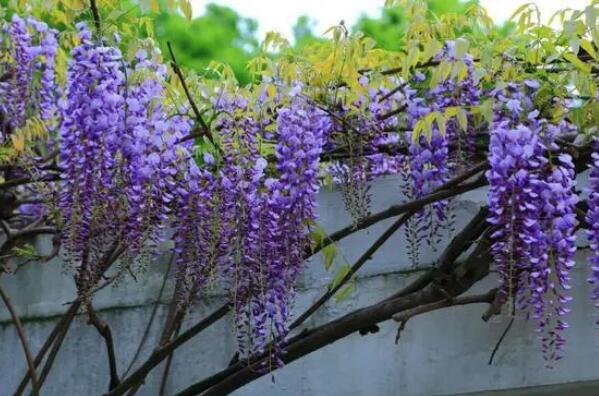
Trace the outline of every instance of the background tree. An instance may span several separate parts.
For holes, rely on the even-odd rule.
[[[245,66],[258,49],[258,40],[256,36],[257,22],[251,19],[242,17],[230,8],[209,3],[204,14],[188,22],[179,14],[163,11],[154,19],[156,38],[160,43],[164,54],[168,53],[166,42],[171,42],[174,52],[179,54],[180,62],[190,68],[202,73],[206,73],[206,68],[214,61],[221,62],[230,66],[241,83],[246,83],[250,81],[250,76]]]

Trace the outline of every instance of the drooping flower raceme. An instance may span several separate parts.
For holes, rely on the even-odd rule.
[[[85,289],[95,284],[106,269],[101,265],[103,257],[114,249],[126,247],[125,258],[135,258],[145,245],[156,246],[160,239],[160,233],[169,212],[168,204],[173,200],[174,178],[178,171],[179,156],[175,150],[176,141],[189,131],[191,124],[176,117],[168,118],[164,106],[163,80],[166,68],[162,65],[154,65],[143,56],[139,56],[134,67],[125,62],[117,48],[99,45],[91,41],[91,33],[84,24],[79,24],[81,44],[73,49],[68,71],[66,96],[61,105],[62,122],[60,128],[60,166],[64,169],[59,204],[61,209],[64,234],[63,242],[70,262],[78,269],[78,287]],[[126,78],[134,73],[144,76],[138,84]]]
[[[57,48],[57,31],[48,27],[46,23],[38,21],[33,18],[23,18],[14,13],[9,24],[3,25],[0,35],[0,45],[5,56],[0,64],[0,110],[3,119],[11,130],[22,126],[27,118],[31,116],[38,116],[45,121],[50,119],[55,115],[56,103],[58,98],[57,86],[55,82],[55,60]],[[4,139],[0,135],[0,142]],[[39,79],[33,77],[40,75]]]
[[[512,314],[517,310],[527,310],[537,322],[545,358],[550,361],[559,359],[564,345],[563,330],[568,326],[562,317],[569,311],[564,305],[571,299],[565,292],[569,287],[569,271],[575,263],[573,259],[576,248],[574,234],[576,225],[575,210],[577,198],[573,190],[575,182],[574,166],[569,155],[562,154],[555,158],[550,157],[550,152],[556,149],[555,138],[568,125],[564,124],[554,126],[539,118],[539,111],[529,109],[532,103],[524,97],[518,87],[512,86],[498,95],[498,109],[491,133],[489,160],[491,168],[486,174],[490,185],[489,198],[490,216],[488,220],[497,228],[492,236],[494,261],[501,277],[503,297],[510,303]]]
[[[277,123],[276,167],[279,175],[277,179],[266,180],[266,187],[269,194],[265,227],[268,231],[268,246],[264,256],[269,264],[265,272],[265,304],[266,322],[271,324],[272,339],[277,344],[283,341],[287,333],[287,322],[295,283],[301,270],[305,253],[309,247],[308,225],[316,219],[316,195],[319,189],[318,176],[319,161],[323,145],[331,127],[331,120],[324,112],[313,106],[307,105],[299,100],[291,101],[290,106],[278,110]],[[281,365],[280,355],[275,355]]]
[[[588,226],[587,235],[590,242],[591,253],[589,256],[589,261],[591,269],[591,275],[588,280],[592,286],[591,298],[595,301],[595,306],[599,307],[599,143],[594,141],[595,151],[592,155],[592,159],[591,170],[589,179],[590,183],[589,189],[588,208],[586,219]],[[599,319],[596,320],[597,324],[599,324]]]
[[[62,212],[64,235],[63,243],[74,265],[86,274],[81,285],[89,281],[93,283],[93,274],[89,273],[89,260],[99,259],[98,252],[93,252],[92,242],[112,245],[113,241],[95,240],[92,230],[101,239],[119,237],[120,217],[124,214],[120,207],[121,201],[117,194],[121,137],[120,133],[124,125],[124,99],[122,92],[125,82],[124,73],[121,69],[122,56],[119,50],[113,47],[97,46],[91,40],[91,33],[84,24],[79,24],[81,44],[72,50],[72,59],[69,64],[66,97],[62,105],[63,120],[60,129],[60,165],[64,170],[59,204]]]

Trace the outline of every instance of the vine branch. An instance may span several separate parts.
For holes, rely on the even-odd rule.
[[[200,125],[204,135],[209,139],[212,144],[214,144],[213,136],[208,126],[201,115],[200,111],[191,94],[181,70],[176,60],[176,58],[170,42],[167,42],[167,45],[171,59],[171,65],[181,84],[183,88],[185,94],[194,114],[196,119]]]
[[[0,287],[0,296],[8,310],[15,325],[25,356],[29,374],[32,384],[32,394],[35,396],[39,396],[39,383],[29,343],[25,334],[24,328],[15,308],[10,299],[3,289],[4,288]]]
[[[109,366],[110,379],[109,390],[113,389],[118,385],[119,381],[114,344],[111,330],[108,324],[97,315],[93,308],[91,303],[87,304],[88,319],[89,317],[88,323],[94,326],[102,338],[104,339],[107,351]]]

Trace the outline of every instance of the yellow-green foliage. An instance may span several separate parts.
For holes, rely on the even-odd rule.
[[[0,147],[0,163],[12,162],[20,156],[29,152],[30,152],[34,142],[44,140],[47,136],[47,129],[44,123],[37,116],[27,119],[23,126],[15,130],[10,136],[10,140]]]
[[[241,88],[230,66],[216,62],[209,64],[210,80],[191,72],[184,72],[187,83],[201,111],[208,120],[214,117],[208,97],[214,93],[246,89],[256,97],[265,91],[271,100],[277,93],[277,81],[302,82],[311,100],[319,101],[330,96],[324,94],[347,86],[336,99],[348,104],[365,95],[369,87],[393,89],[397,83],[396,76],[407,79],[417,71],[426,71],[428,83],[433,86],[448,79],[459,81],[467,75],[466,65],[461,61],[433,62],[433,58],[447,40],[454,40],[457,55],[468,52],[475,58],[476,75],[484,86],[491,87],[533,78],[541,85],[535,98],[548,119],[557,117],[565,112],[563,99],[573,95],[583,98],[579,109],[573,111],[573,119],[583,132],[595,124],[598,112],[594,99],[598,87],[594,75],[599,65],[599,32],[597,27],[598,1],[594,0],[583,10],[563,10],[553,16],[552,23],[561,24],[559,28],[542,24],[538,9],[534,4],[524,4],[514,13],[512,34],[507,35],[496,26],[481,6],[472,4],[463,12],[432,15],[425,1],[409,0],[386,0],[388,6],[401,6],[405,17],[405,34],[397,39],[401,44],[399,52],[380,49],[373,40],[360,33],[352,33],[342,24],[331,27],[326,34],[327,39],[317,41],[298,50],[291,47],[285,38],[276,33],[269,33],[260,47],[260,54],[246,65],[256,82],[251,87]],[[132,1],[98,0],[104,35],[109,38],[118,31],[122,38],[121,47],[130,59],[139,48],[155,48],[153,18],[166,9],[190,16],[190,1],[162,1],[152,0]],[[86,0],[8,0],[9,7],[0,11],[7,16],[12,12],[31,14],[46,21],[61,31],[57,65],[59,82],[64,83],[69,50],[78,43],[74,23],[83,20],[91,22],[91,14]],[[12,159],[45,130],[32,118],[1,150],[2,158]],[[455,118],[464,129],[468,121],[463,109],[455,108],[442,113],[431,113],[415,124],[415,139],[421,133],[428,134],[434,123],[442,130],[448,119]],[[180,82],[172,73],[166,85],[168,100],[179,107],[187,101]],[[470,111],[481,116],[471,122],[488,121],[491,102],[486,100]],[[366,87],[359,83],[360,76],[367,76],[370,84]],[[392,76],[381,71],[396,69]],[[587,54],[587,59],[581,59],[580,52]],[[132,80],[146,77],[131,75]],[[261,77],[272,77],[263,83]]]

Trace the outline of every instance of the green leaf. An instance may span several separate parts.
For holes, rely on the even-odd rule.
[[[597,53],[592,43],[589,41],[585,39],[581,39],[580,44],[580,45],[593,59],[597,60]]]
[[[334,289],[341,284],[341,282],[349,272],[350,272],[351,268],[349,265],[345,264],[338,269],[331,283],[330,288],[330,289]]]
[[[468,127],[468,120],[466,112],[461,108],[459,108],[459,110],[456,116],[458,123],[458,124],[463,131],[466,131]]]
[[[339,290],[335,295],[335,301],[338,303],[345,299],[355,291],[355,282],[350,282],[339,289]]]
[[[457,59],[461,59],[466,53],[469,47],[469,43],[466,39],[462,38],[459,38],[455,40],[455,55]]]
[[[13,247],[11,252],[17,257],[22,258],[28,259],[35,258],[39,257],[39,255],[31,244],[25,244],[21,246],[17,246]]]
[[[585,7],[584,13],[585,15],[585,22],[587,27],[591,29],[595,29],[596,25],[597,13],[595,7],[589,5],[589,6]]]
[[[446,134],[446,120],[445,116],[441,113],[439,112],[435,112],[435,118],[437,125],[438,128],[441,134],[444,135]]]
[[[324,260],[325,269],[328,270],[331,268],[337,255],[337,249],[336,244],[329,244],[329,245],[322,249],[322,252]]]
[[[441,81],[443,81],[447,80],[453,68],[451,63],[447,62],[443,62],[439,65]]]
[[[424,122],[424,134],[427,141],[430,142],[432,138],[432,124],[434,120],[434,114],[435,113],[431,113],[425,117]],[[429,117],[431,114],[433,117]]]
[[[187,0],[180,0],[179,2],[179,6],[187,20],[190,21],[192,20],[192,8],[191,3]]]
[[[424,120],[422,119],[418,119],[420,120],[417,120],[415,125],[414,126],[412,136],[412,140],[413,142],[417,142],[418,141],[424,127]]]
[[[427,60],[431,58],[437,54],[441,49],[442,48],[442,44],[437,40],[431,39],[433,40],[428,41],[424,46],[424,50],[422,54],[422,60]]]
[[[460,109],[459,107],[455,106],[450,106],[445,109],[445,115],[448,119],[449,118],[456,116]]]
[[[580,60],[575,54],[571,53],[566,53],[562,56],[578,69],[587,74],[591,72],[591,66]]]
[[[525,3],[516,9],[509,19],[509,20],[513,20],[517,15],[521,13],[531,5],[533,3]]]
[[[407,57],[407,64],[410,68],[414,66],[418,63],[419,57],[419,52],[418,48],[414,46],[409,49]]]
[[[456,78],[457,76],[457,81],[460,82],[466,78],[468,74],[468,68],[464,61],[460,61],[462,60],[455,62],[451,74],[452,78]]]
[[[572,52],[574,53],[578,53],[581,43],[580,37],[574,36],[569,42],[570,47]]]
[[[491,99],[484,101],[479,107],[479,111],[483,118],[483,119],[489,123],[493,123],[493,101]]]
[[[317,225],[316,225],[313,230],[309,234],[309,236],[312,241],[312,246],[313,250],[314,248],[322,245],[325,237],[326,237],[326,232],[321,226]]]

